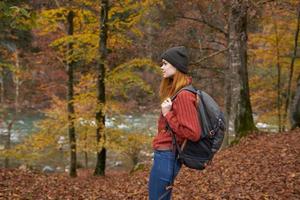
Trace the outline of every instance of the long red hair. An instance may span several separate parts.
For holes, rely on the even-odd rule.
[[[174,76],[167,78],[163,78],[163,80],[161,81],[159,94],[161,102],[162,102],[166,99],[175,95],[177,91],[178,91],[182,88],[190,84],[190,80],[189,76],[177,70]]]

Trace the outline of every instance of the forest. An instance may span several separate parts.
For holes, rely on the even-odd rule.
[[[0,0],[0,199],[148,199],[147,186],[153,159],[152,141],[157,133],[157,124],[161,111],[161,102],[159,96],[160,83],[162,79],[161,56],[166,49],[176,46],[184,46],[188,49],[189,63],[188,67],[193,86],[209,94],[220,106],[226,120],[226,130],[221,149],[206,169],[200,171],[183,167],[175,181],[172,199],[300,199],[300,49],[299,45],[300,13],[300,0],[294,0],[64,0]],[[199,187],[190,187],[191,183]]]

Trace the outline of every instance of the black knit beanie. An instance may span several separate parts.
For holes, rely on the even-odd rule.
[[[181,72],[185,74],[189,73],[188,72],[188,60],[187,51],[185,47],[183,46],[177,46],[179,47],[174,47],[167,50],[161,55],[161,58],[164,59],[174,66],[177,69]]]

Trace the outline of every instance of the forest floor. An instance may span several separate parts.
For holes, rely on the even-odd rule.
[[[183,167],[176,180],[173,192],[173,199],[178,200],[184,199],[188,200],[199,199],[272,199],[293,200],[300,199],[300,129],[292,132],[279,134],[269,133],[255,133],[241,140],[239,144],[221,151],[216,155],[212,164],[202,171],[191,170]],[[70,178],[65,174],[43,174],[35,171],[15,169],[0,169],[0,199],[101,199],[105,200],[142,199],[147,199],[147,185],[150,166],[131,174],[108,170],[105,177],[92,177],[92,171],[83,170],[79,170],[77,178]]]

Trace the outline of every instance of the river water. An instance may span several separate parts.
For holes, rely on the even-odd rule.
[[[138,132],[142,132],[149,135],[154,135],[156,131],[156,124],[158,115],[153,113],[146,113],[148,114],[122,115],[114,116],[110,116],[106,117],[106,121],[105,123],[106,127],[111,128],[115,128],[124,130],[129,132],[134,131]],[[22,141],[23,138],[37,130],[34,123],[44,118],[42,114],[36,114],[34,115],[25,115],[21,117],[14,123],[12,128],[11,135],[11,142],[16,143]],[[0,145],[4,142],[4,137],[7,133],[7,124],[4,124],[4,126],[0,127]],[[90,122],[90,124],[95,124],[94,122]]]

